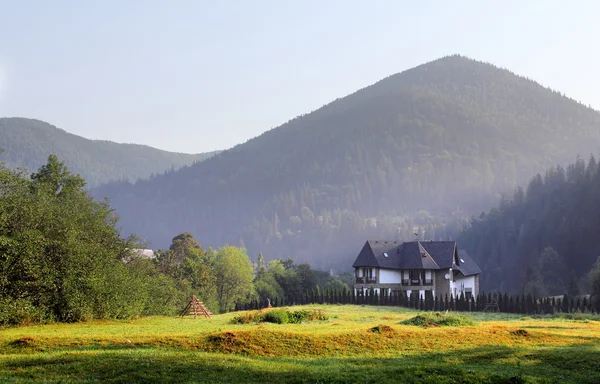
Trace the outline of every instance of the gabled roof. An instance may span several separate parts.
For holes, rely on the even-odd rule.
[[[401,243],[396,241],[385,241],[377,240],[366,242],[354,263],[352,267],[372,267],[390,269],[406,270],[415,269],[430,269],[434,270],[454,268],[466,276],[478,274],[482,272],[472,259],[465,254],[459,258],[455,241],[418,241]]]
[[[400,259],[398,264],[400,269],[440,269],[440,268],[431,255],[419,242],[407,242],[402,244],[402,251],[398,258]]]
[[[424,241],[419,243],[431,254],[434,255],[436,261],[441,269],[447,269],[452,268],[455,261],[456,243],[455,241]]]
[[[459,255],[459,262],[458,269],[464,276],[468,276],[480,274],[481,270],[477,265],[472,259],[467,252],[461,252]]]
[[[398,264],[399,258],[394,256],[399,254],[402,243],[395,241],[367,241],[353,265],[353,267],[366,266],[376,266],[381,268],[398,269],[400,265]]]

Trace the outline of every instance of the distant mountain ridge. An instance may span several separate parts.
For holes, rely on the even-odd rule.
[[[245,245],[253,255],[261,251],[268,257],[290,257],[318,268],[348,269],[361,245],[369,238],[412,240],[415,226],[426,232],[425,238],[439,240],[457,233],[457,228],[449,228],[457,219],[488,208],[497,200],[501,192],[513,190],[517,183],[553,164],[566,163],[576,155],[594,152],[600,136],[600,113],[506,70],[460,56],[449,56],[394,75],[262,134],[200,163],[137,183],[111,183],[95,190],[96,197],[108,196],[121,215],[124,230],[134,232],[152,241],[153,247],[164,247],[176,233],[191,231],[204,246],[215,246],[226,242]]]
[[[72,172],[81,174],[86,180],[89,186],[94,186],[114,180],[128,180],[133,181],[187,165],[206,159],[215,153],[186,154],[169,152],[138,144],[123,144],[102,140],[91,140],[67,132],[50,124],[39,120],[23,118],[0,118],[0,146],[4,151],[0,156],[0,160],[10,167],[23,167],[32,171],[36,170],[47,161],[48,155],[55,154],[67,165]]]

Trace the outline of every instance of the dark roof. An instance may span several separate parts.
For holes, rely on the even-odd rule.
[[[455,252],[456,248],[456,241],[424,241],[420,242],[429,253],[434,256],[437,263],[441,269],[447,269],[452,268],[454,261]]]
[[[399,267],[398,263],[399,259],[397,256],[401,250],[400,248],[402,243],[395,241],[367,241],[353,265],[353,267],[364,266],[375,266],[383,268],[398,269]]]
[[[380,268],[405,270],[414,269],[431,269],[436,270],[443,269],[456,268],[466,276],[481,273],[481,271],[469,256],[463,257],[464,262],[461,262],[457,255],[456,241],[420,241],[408,242],[386,241],[378,240],[376,241],[367,241],[355,261],[352,267],[375,267]]]
[[[469,276],[479,274],[481,273],[481,270],[473,260],[467,252],[459,252],[459,261],[460,263],[458,267],[459,271],[465,276]]]
[[[426,249],[418,242],[407,242],[402,244],[402,250],[401,254],[397,255],[398,261],[396,269],[441,269]]]

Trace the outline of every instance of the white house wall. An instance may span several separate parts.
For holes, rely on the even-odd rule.
[[[397,270],[384,269],[380,269],[379,272],[380,273],[379,278],[379,283],[382,284],[400,284],[402,280],[401,271]]]
[[[469,276],[465,277],[461,276],[460,278],[457,277],[453,285],[453,288],[456,288],[456,296],[462,294],[469,288],[472,293],[475,294],[475,276]]]

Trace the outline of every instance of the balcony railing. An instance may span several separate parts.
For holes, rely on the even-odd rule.
[[[369,277],[356,277],[356,283],[360,283],[364,284],[375,283],[377,282],[376,276],[373,276]]]
[[[402,285],[407,286],[420,286],[433,285],[433,283],[432,279],[423,279],[425,280],[419,279],[403,279],[402,281]]]

